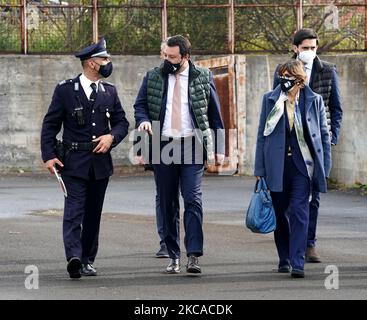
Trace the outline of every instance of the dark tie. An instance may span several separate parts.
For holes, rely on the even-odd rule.
[[[95,83],[91,83],[91,85],[90,85],[93,91],[92,92],[90,96],[90,101],[94,102],[96,100],[97,94],[97,90],[96,92],[97,87]]]

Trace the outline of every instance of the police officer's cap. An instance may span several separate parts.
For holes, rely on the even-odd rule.
[[[107,51],[106,46],[106,42],[104,38],[103,37],[100,41],[87,47],[83,49],[79,52],[74,55],[81,60],[84,60],[95,57],[110,57],[110,56]]]

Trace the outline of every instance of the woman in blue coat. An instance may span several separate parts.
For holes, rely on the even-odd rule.
[[[309,215],[309,196],[312,189],[321,192],[326,192],[327,188],[326,178],[328,177],[331,167],[330,138],[328,130],[324,104],[321,96],[313,92],[305,83],[306,77],[302,62],[295,60],[290,60],[279,67],[279,76],[280,84],[272,91],[264,95],[258,131],[254,174],[257,178],[264,177],[270,190],[277,219],[277,227],[274,233],[275,241],[279,257],[278,271],[282,273],[290,273],[293,278],[304,278],[304,258],[307,242],[307,231]]]

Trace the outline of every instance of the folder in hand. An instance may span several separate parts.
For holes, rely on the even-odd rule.
[[[57,171],[57,170],[54,165],[53,170],[53,171],[59,183],[63,193],[64,193],[64,196],[67,197],[67,190],[65,185],[62,179],[62,178]]]

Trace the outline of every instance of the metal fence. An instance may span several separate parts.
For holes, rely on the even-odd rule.
[[[311,27],[319,34],[320,40],[319,51],[367,51],[367,0],[345,0],[339,1],[313,0],[148,0],[10,0],[0,0],[0,53],[67,53],[74,52],[103,36],[107,42],[109,51],[115,54],[157,54],[162,40],[172,34],[182,34],[189,37],[195,54],[208,54],[264,52],[284,53],[290,51],[293,33],[301,27]]]

